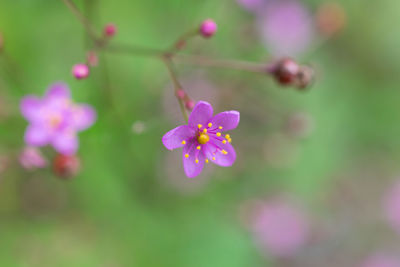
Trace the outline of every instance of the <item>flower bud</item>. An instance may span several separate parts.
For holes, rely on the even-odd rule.
[[[94,51],[88,51],[87,54],[87,62],[90,67],[96,67],[98,64],[98,57],[96,52]]]
[[[186,101],[185,102],[185,106],[188,110],[192,110],[194,108],[195,104],[196,103],[192,100],[188,100]]]
[[[19,156],[19,161],[23,168],[27,170],[32,170],[38,168],[42,168],[46,167],[47,163],[47,161],[43,156],[40,151],[40,150],[34,147],[26,147]]]
[[[289,58],[283,58],[276,63],[272,72],[274,74],[275,78],[280,84],[284,85],[288,85],[292,84],[295,80],[298,74],[299,70],[300,69],[298,64],[293,60]]]
[[[115,24],[111,23],[110,23],[104,26],[104,35],[107,37],[113,37],[117,32],[117,28]]]
[[[80,168],[80,161],[78,157],[74,155],[65,155],[59,154],[54,158],[53,165],[53,170],[56,175],[62,178],[71,178],[77,174],[79,172]]]
[[[315,74],[314,73],[314,69],[309,66],[303,65],[305,66],[301,66],[297,74],[296,81],[296,86],[300,89],[304,89],[308,87],[313,83]]]
[[[89,75],[90,71],[89,67],[85,64],[77,64],[73,66],[72,71],[73,76],[78,80],[87,78]]]
[[[217,25],[212,19],[208,19],[204,21],[203,21],[201,25],[200,26],[200,33],[203,37],[208,38],[212,37],[215,33],[217,30]]]
[[[176,94],[177,98],[182,99],[184,99],[186,95],[187,94],[183,91],[185,90],[180,89],[176,91]]]

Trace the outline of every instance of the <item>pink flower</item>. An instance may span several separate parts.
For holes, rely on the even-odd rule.
[[[276,200],[261,204],[253,214],[250,226],[255,238],[261,249],[266,251],[274,256],[281,257],[286,257],[291,256],[297,252],[306,242],[308,237],[308,224],[306,219],[302,212],[294,205],[288,202],[280,200]]]
[[[34,147],[26,147],[22,152],[19,157],[19,161],[20,163],[25,169],[30,170],[37,168],[43,168],[47,166],[47,161],[43,156],[40,151],[40,150]]]
[[[364,267],[400,267],[400,258],[391,256],[386,254],[381,253],[377,253],[377,254],[372,255],[369,257],[367,259],[361,266]]]
[[[312,20],[307,9],[300,3],[294,0],[273,0],[268,3],[263,11],[258,13],[258,25],[259,31],[263,40],[267,46],[275,56],[294,56],[306,50],[310,43],[313,33],[313,29]]]
[[[228,133],[223,137],[222,132],[237,128],[240,118],[240,113],[237,111],[226,111],[213,116],[213,107],[207,102],[203,101],[199,101],[193,109],[189,118],[188,125],[182,125],[168,132],[163,136],[162,141],[165,147],[170,150],[183,147],[183,164],[186,175],[190,178],[194,177],[200,174],[203,168],[204,164],[210,161],[218,165],[226,167],[232,165],[236,158],[236,152],[231,144],[231,139]]]
[[[386,195],[384,201],[384,206],[388,222],[400,235],[400,180],[396,182],[396,183],[389,191]]]
[[[29,125],[25,133],[25,141],[27,145],[34,146],[39,146],[52,145],[59,153],[68,155],[75,154],[78,148],[78,142],[77,133],[90,127],[96,119],[96,113],[91,106],[84,104],[76,104],[72,102],[69,88],[64,83],[56,83],[51,86],[45,95],[45,97],[41,99],[35,96],[27,96],[22,99],[21,104],[21,109],[22,115],[28,120]]]
[[[260,10],[260,8],[261,8],[266,4],[266,0],[237,0],[237,3],[244,8],[252,12],[256,12]]]

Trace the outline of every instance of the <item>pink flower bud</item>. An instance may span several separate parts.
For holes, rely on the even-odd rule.
[[[87,62],[89,66],[94,67],[98,65],[98,57],[96,52],[94,51],[88,51],[87,54]]]
[[[184,91],[185,90],[180,89],[176,91],[176,96],[180,99],[184,99],[184,98],[186,94]]]
[[[79,79],[83,79],[89,76],[90,71],[89,67],[85,64],[75,64],[72,69],[72,73],[75,78],[79,80]]]
[[[203,37],[208,38],[213,36],[217,30],[217,25],[212,19],[208,19],[204,21],[203,21],[200,27],[200,33]]]
[[[117,32],[117,26],[116,28],[115,24],[110,23],[106,25],[105,24],[104,31],[104,35],[108,37],[113,37]]]
[[[194,108],[195,102],[193,100],[189,100],[185,102],[185,106],[188,110],[192,110]]]

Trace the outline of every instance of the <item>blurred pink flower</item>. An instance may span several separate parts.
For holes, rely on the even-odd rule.
[[[305,6],[295,0],[271,0],[261,12],[257,13],[257,23],[259,31],[263,41],[275,56],[295,56],[305,51],[308,47],[313,36],[313,29],[312,18]]]
[[[39,146],[52,145],[57,152],[70,155],[75,153],[79,147],[77,133],[90,127],[96,119],[96,113],[91,106],[84,104],[76,104],[72,102],[69,88],[64,83],[56,83],[50,87],[43,99],[30,95],[23,98],[21,102],[21,109],[22,115],[28,120],[29,125],[25,133],[25,141],[28,146]]]
[[[295,205],[285,200],[276,200],[265,202],[261,205],[259,204],[253,212],[250,222],[250,227],[254,235],[255,240],[262,250],[276,257],[289,257],[296,253],[307,241],[309,229],[308,223],[302,211]]]
[[[384,208],[386,213],[386,217],[388,221],[388,222],[400,235],[400,180],[395,183],[395,184],[387,193],[384,200]]]
[[[20,163],[25,169],[30,170],[37,168],[43,168],[47,166],[47,161],[43,156],[39,149],[32,147],[26,147],[22,152],[19,157],[19,161]]]
[[[252,12],[256,12],[261,9],[268,0],[237,0],[237,3],[242,7],[247,10]]]
[[[389,255],[382,253],[376,253],[376,254],[369,256],[361,266],[362,267],[400,267],[400,258]]]

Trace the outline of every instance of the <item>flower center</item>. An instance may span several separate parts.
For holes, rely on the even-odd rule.
[[[210,140],[209,136],[205,133],[201,133],[198,137],[197,140],[199,144],[205,144]]]
[[[50,116],[49,121],[50,122],[48,122],[51,128],[56,128],[61,124],[62,120],[61,116],[54,114]]]

